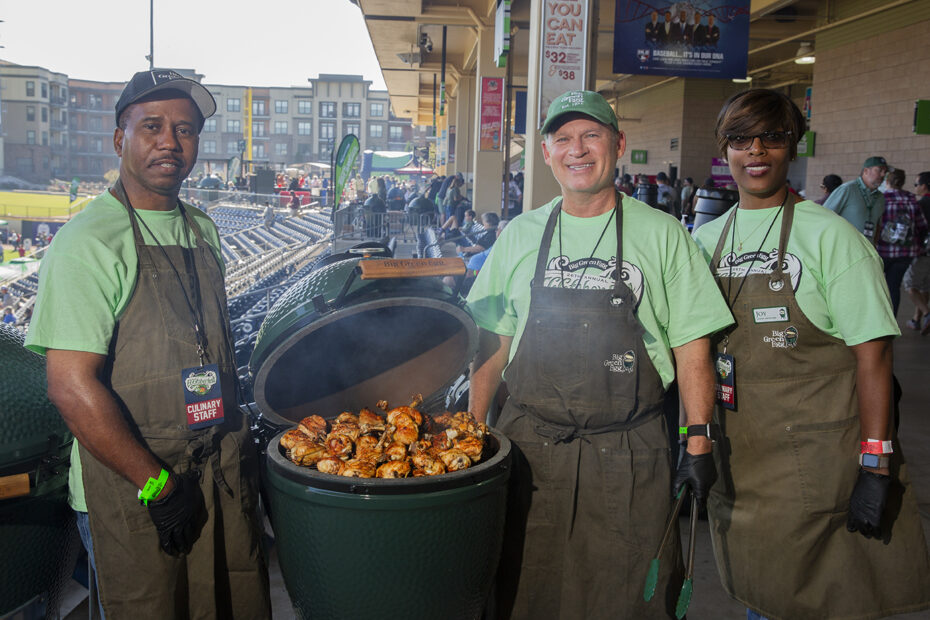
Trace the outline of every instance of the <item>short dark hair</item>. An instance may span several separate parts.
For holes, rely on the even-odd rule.
[[[773,130],[790,131],[789,141],[790,157],[795,158],[797,154],[797,144],[803,135],[806,128],[804,116],[793,101],[783,94],[769,89],[754,89],[738,93],[730,97],[724,104],[718,115],[715,130],[715,136],[719,152],[726,156],[728,143],[726,135],[753,135]]]
[[[496,213],[492,212],[487,212],[482,214],[482,219],[486,222],[489,227],[495,227],[499,224],[500,218]]]
[[[924,185],[930,188],[930,171],[925,171],[918,174],[916,182],[917,185]]]
[[[887,173],[886,178],[888,185],[895,189],[902,189],[905,180],[906,174],[904,170],[899,168],[895,168]]]
[[[830,192],[834,191],[838,187],[843,183],[842,178],[835,174],[827,174],[823,179],[822,183],[825,188]]]

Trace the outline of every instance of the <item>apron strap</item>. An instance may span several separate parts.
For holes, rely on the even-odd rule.
[[[531,288],[537,284],[543,282],[546,264],[548,260],[548,255],[552,240],[556,223],[558,219],[561,208],[562,200],[560,199],[553,209],[547,221],[537,258],[533,279],[531,283]]]
[[[137,216],[131,206],[123,184],[119,177],[111,189],[111,192],[124,207],[128,213],[138,260],[147,267],[152,267],[154,264],[150,258],[148,252],[140,251],[145,245],[138,222]]]
[[[785,201],[780,232],[776,266],[771,275],[769,284],[783,280],[784,275],[783,270],[784,258],[792,224],[795,208],[795,196],[788,191]]]
[[[717,269],[716,265],[719,263],[725,242],[735,217],[738,206],[733,209],[728,217],[723,230],[720,236],[715,250],[712,257],[710,265],[711,270],[716,278]]]

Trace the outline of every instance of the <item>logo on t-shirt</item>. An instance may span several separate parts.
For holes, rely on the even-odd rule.
[[[546,267],[544,278],[544,286],[554,288],[603,289],[613,288],[616,277],[616,256],[612,257],[608,260],[594,257],[574,260],[570,260],[567,256],[561,255],[552,258]],[[639,267],[625,260],[621,264],[620,275],[621,281],[628,286],[634,296],[637,308],[642,297],[644,286],[644,275]]]
[[[774,249],[769,252],[749,252],[737,256],[735,252],[722,256],[718,265],[717,272],[718,277],[741,279],[748,273],[752,275],[768,275],[773,272],[777,263],[778,249]],[[786,252],[784,256],[783,271],[789,274],[793,290],[797,291],[801,279],[802,267],[801,261],[795,255]],[[769,287],[777,291],[780,287]]]

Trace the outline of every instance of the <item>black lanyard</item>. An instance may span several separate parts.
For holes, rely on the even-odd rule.
[[[577,289],[580,285],[583,277],[594,257],[601,241],[610,225],[620,206],[620,194],[618,193],[616,199],[615,207],[613,208],[610,216],[583,268],[581,273],[573,288]],[[558,216],[559,242],[559,255],[563,257],[562,242],[561,207]],[[564,283],[564,261],[560,261],[560,266],[561,288],[565,288]],[[619,275],[621,267],[618,262],[617,269]],[[618,250],[618,261],[620,260]]]
[[[758,249],[753,255],[753,257],[740,281],[735,297],[730,298],[731,289],[733,280],[732,273],[734,266],[731,262],[730,269],[731,277],[728,278],[727,293],[727,299],[728,307],[732,310],[738,297],[753,266],[772,229],[788,198],[788,193],[786,189],[786,195],[784,201],[779,206],[775,216],[769,226]],[[739,205],[737,204],[733,217],[731,229],[731,240],[730,257],[736,258],[733,251],[737,214],[738,216]]]
[[[197,351],[201,368],[207,356],[204,344],[203,330],[201,320],[194,308],[182,279],[177,269],[169,257],[167,252],[147,224],[136,212],[121,182],[117,181],[116,188],[121,198],[125,199],[125,204],[129,211],[130,217],[141,223],[161,251],[166,261],[174,272],[184,297],[190,316],[197,346]],[[191,227],[188,221],[187,214],[179,198],[177,203],[184,222],[188,243],[194,245],[190,238]],[[191,269],[193,275],[195,291],[199,292],[199,277],[195,264]]]

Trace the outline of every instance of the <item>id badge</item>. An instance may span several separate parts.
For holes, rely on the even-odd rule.
[[[209,364],[208,365],[189,368],[182,370],[182,382],[186,408],[187,421],[189,429],[194,430],[220,424],[224,421],[224,411],[218,364]]]
[[[725,353],[718,353],[715,357],[716,387],[716,398],[718,403],[723,407],[730,410],[735,410],[735,365],[733,356]]]
[[[871,221],[867,219],[864,224],[863,234],[867,239],[872,240],[874,239],[875,224]]]

